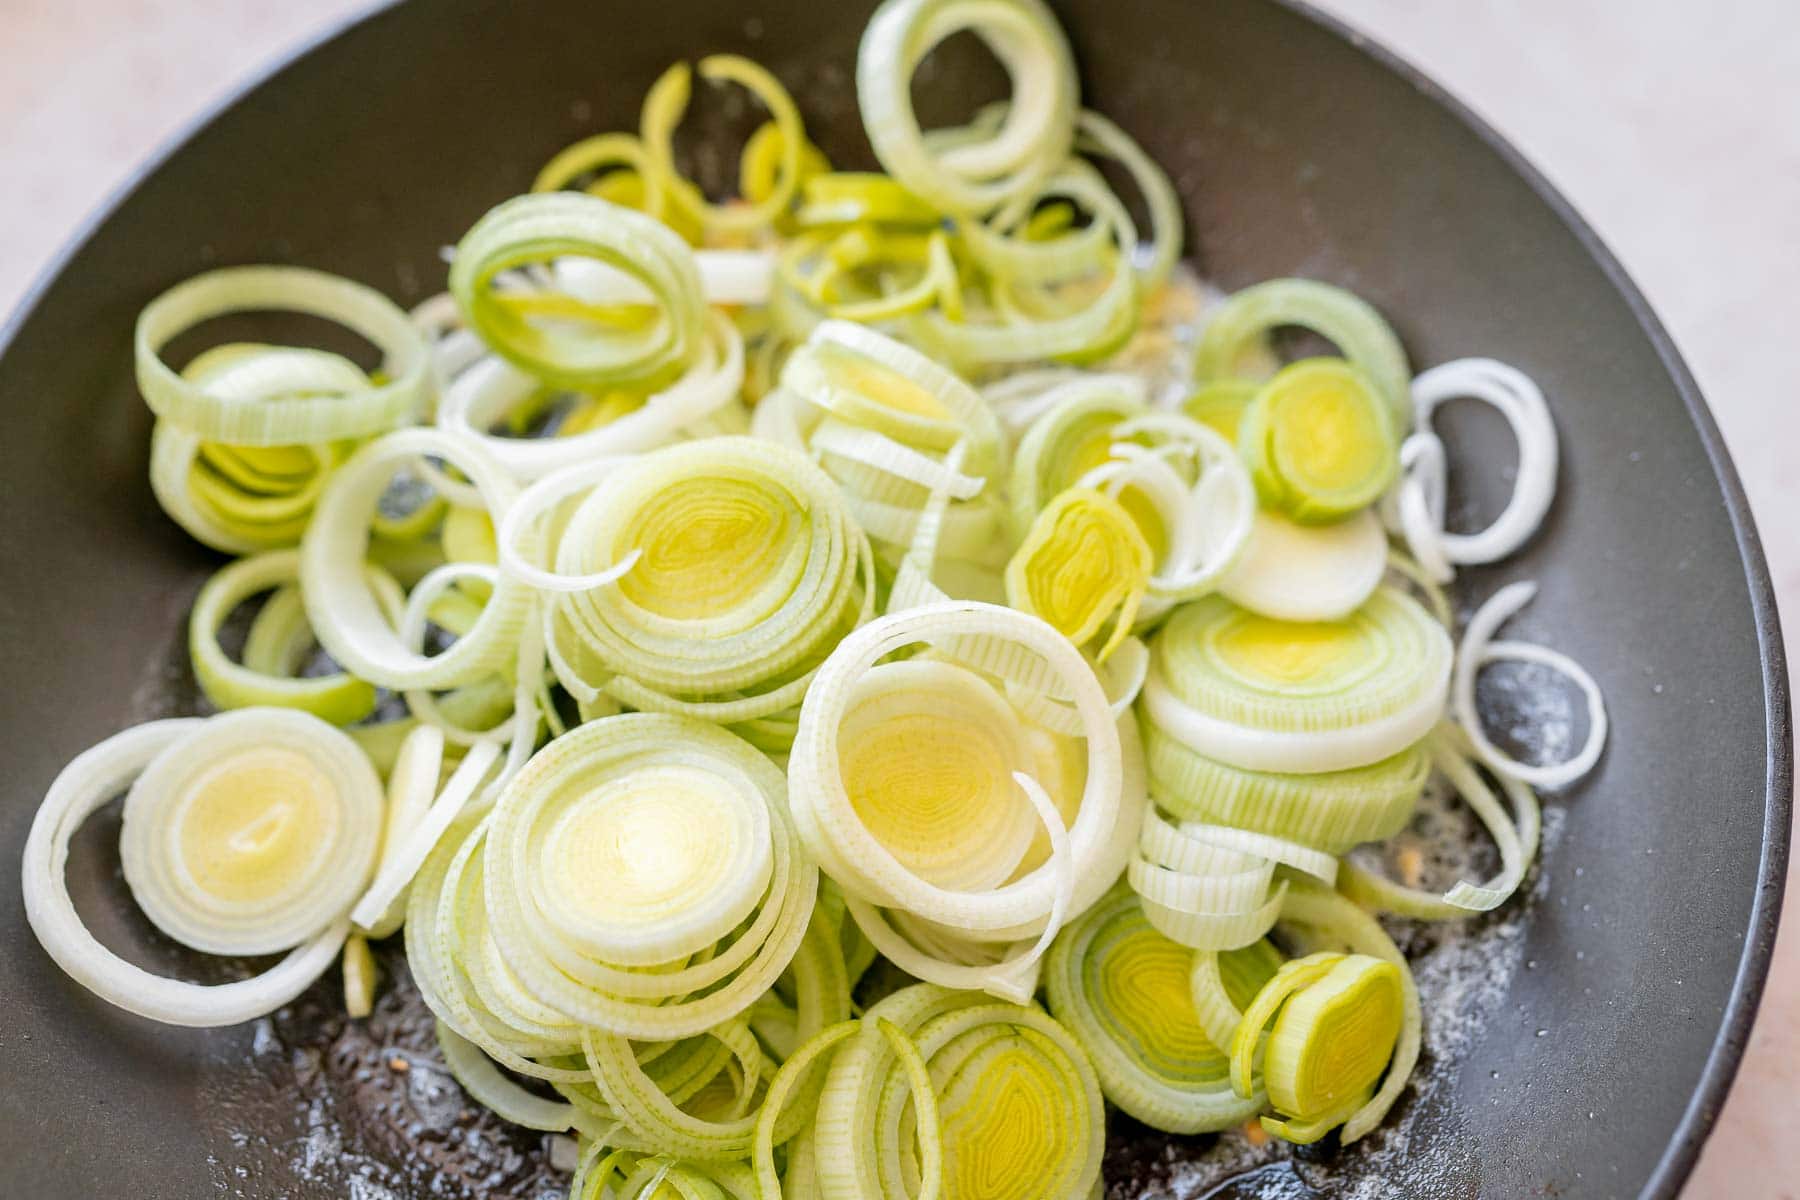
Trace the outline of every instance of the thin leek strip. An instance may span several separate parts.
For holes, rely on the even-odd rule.
[[[1147,722],[1143,736],[1153,799],[1162,807],[1183,818],[1217,823],[1290,840],[1336,856],[1361,843],[1384,840],[1400,831],[1411,816],[1428,777],[1431,759],[1423,742],[1368,766],[1314,774],[1294,774],[1244,770],[1199,754],[1151,722]]]
[[[695,1035],[746,1010],[786,967],[804,935],[817,877],[790,823],[781,774],[750,746],[713,726],[679,717],[632,713],[583,725],[549,744],[509,784],[497,804],[486,850],[484,900],[503,958],[526,990],[569,1020],[623,1037],[658,1039]],[[679,963],[710,945],[718,952],[685,968]]]
[[[515,197],[482,217],[459,244],[450,275],[450,289],[470,326],[487,345],[516,366],[550,384],[579,390],[631,385],[654,388],[680,375],[699,355],[704,335],[704,299],[691,250],[663,224],[632,210],[595,198],[563,192]],[[591,258],[635,277],[657,299],[653,321],[640,327],[589,320],[537,320],[502,303],[493,289],[497,276],[519,267],[567,257]]]
[[[1482,884],[1460,881],[1441,897],[1395,883],[1346,860],[1338,882],[1339,890],[1362,905],[1414,919],[1429,920],[1462,919],[1500,906],[1518,889],[1537,852],[1541,831],[1541,810],[1530,785],[1503,775],[1497,776],[1515,811],[1509,815],[1466,755],[1467,748],[1460,736],[1445,728],[1432,740],[1432,757],[1437,768],[1475,812],[1493,838],[1501,856],[1501,870],[1494,879]]]
[[[605,477],[574,504],[555,547],[556,571],[526,575],[532,582],[570,589],[551,603],[561,645],[553,661],[576,696],[604,691],[626,705],[735,723],[774,716],[798,704],[815,670],[837,639],[872,613],[874,598],[867,547],[828,476],[797,453],[746,438],[716,438],[669,447],[593,473]],[[576,491],[591,475],[540,483],[544,493],[502,522],[501,558],[510,575],[521,574],[514,533],[561,490]]]
[[[340,443],[327,440],[299,446],[235,446],[209,441],[188,429],[159,418],[151,442],[151,485],[159,503],[168,515],[202,543],[233,554],[295,545],[305,528],[319,490],[345,453]],[[297,396],[357,393],[372,387],[367,375],[347,359],[322,351],[231,344],[213,348],[194,359],[182,372],[181,379],[216,399],[253,407]]]
[[[1001,293],[1007,303],[999,321],[958,321],[941,312],[925,312],[912,319],[910,334],[935,354],[964,368],[1038,362],[1049,358],[1078,364],[1100,361],[1126,344],[1136,325],[1140,306],[1138,278],[1118,254],[1105,283],[1087,282],[1069,302],[1034,304],[1022,294],[1009,291]]]
[[[412,419],[423,410],[430,390],[429,357],[421,334],[404,312],[371,288],[332,275],[296,267],[254,266],[224,268],[194,277],[164,293],[144,309],[137,322],[134,349],[138,385],[148,406],[158,417],[205,440],[239,446],[303,445],[376,434]],[[161,350],[179,335],[208,320],[234,313],[267,310],[298,312],[337,322],[368,339],[382,352],[385,383],[341,388],[310,377],[298,390],[265,392],[246,379],[224,395],[175,373],[160,357]]]
[[[706,233],[748,233],[768,228],[790,207],[799,186],[802,154],[808,143],[798,110],[784,87],[765,69],[740,55],[720,54],[701,59],[696,67],[701,78],[711,83],[734,82],[752,92],[768,110],[779,135],[776,169],[767,195],[738,205],[718,206],[706,202],[698,187],[679,175],[674,162],[673,133],[685,113],[691,93],[693,72],[685,62],[673,64],[650,88],[643,104],[640,135],[648,157],[658,173],[677,182],[669,193],[674,206],[698,222]]]
[[[861,1034],[842,1045],[832,1063],[814,1132],[818,1181],[823,1200],[914,1196],[931,1187],[930,1115],[913,1099],[925,1083],[897,1040],[883,1036],[883,1021],[910,1037],[935,1093],[943,1194],[1001,1200],[1070,1200],[1088,1196],[1097,1184],[1104,1133],[1103,1105],[1097,1080],[1079,1045],[1062,1026],[1037,1008],[993,1003],[928,984],[898,991],[869,1010]],[[1008,1103],[994,1104],[994,1095],[1006,1095]],[[916,1137],[921,1153],[910,1153]]]
[[[1203,382],[1243,377],[1248,360],[1263,353],[1266,335],[1281,326],[1301,326],[1334,342],[1346,358],[1364,369],[1379,387],[1388,405],[1391,433],[1395,436],[1412,425],[1411,374],[1405,353],[1393,331],[1372,306],[1348,291],[1322,282],[1303,279],[1275,279],[1249,287],[1231,296],[1213,315],[1202,332],[1195,362],[1196,378]]]
[[[1451,653],[1447,634],[1413,600],[1393,590],[1381,590],[1350,618],[1337,622],[1285,623],[1247,613],[1219,597],[1208,597],[1180,609],[1157,636],[1141,702],[1146,717],[1196,753],[1248,770],[1318,772],[1343,770],[1378,762],[1417,742],[1439,721],[1450,681]]]
[[[776,256],[768,250],[699,249],[693,255],[703,294],[709,305],[767,305],[772,293]],[[654,296],[636,277],[592,259],[572,258],[557,261],[553,274],[559,290],[588,304],[596,306],[654,304]]]
[[[936,225],[941,217],[935,209],[886,175],[868,172],[828,172],[807,177],[802,183],[796,219],[801,228],[859,223],[925,227]]]
[[[288,949],[342,918],[374,868],[383,810],[380,783],[354,741],[312,715],[285,709],[251,708],[220,715],[146,764],[126,799],[120,849],[124,876],[142,910],[159,929],[183,944],[213,954],[262,954]]]
[[[1339,863],[1333,855],[1272,835],[1201,822],[1187,821],[1174,826],[1154,812],[1146,817],[1141,841],[1146,853],[1168,866],[1179,868],[1188,843],[1260,858],[1284,865],[1316,878],[1330,886],[1335,880]]]
[[[1236,444],[1249,465],[1262,499],[1302,524],[1329,524],[1367,508],[1386,490],[1398,467],[1394,440],[1384,399],[1364,371],[1343,359],[1307,359],[1287,366],[1262,386],[1243,416]]]
[[[1006,0],[1002,3],[980,3],[969,0],[889,0],[879,8],[864,31],[857,59],[857,95],[866,131],[879,161],[896,181],[932,205],[952,214],[983,214],[1020,195],[1031,194],[1045,176],[1069,156],[1075,132],[1078,88],[1072,56],[1056,19],[1038,0]],[[999,130],[935,154],[918,124],[911,100],[911,82],[920,62],[940,41],[963,29],[977,34],[1001,62],[1013,80],[1013,95]]]
[[[1275,861],[1267,856],[1185,834],[1153,814],[1146,817],[1136,854],[1127,869],[1127,881],[1140,898],[1146,919],[1167,938],[1201,951],[1233,950],[1253,943],[1267,933],[1276,920],[1287,884],[1273,885]]]
[[[1189,980],[1192,951],[1162,936],[1149,925],[1133,892],[1120,886],[1061,934],[1048,959],[1045,978],[1051,1013],[1069,1029],[1089,1054],[1106,1097],[1135,1118],[1166,1132],[1186,1134],[1230,1128],[1253,1117],[1264,1105],[1260,1094],[1244,1100],[1232,1094],[1225,1060],[1195,1018]]]
[[[40,943],[67,975],[109,1003],[152,1020],[189,1027],[234,1025],[268,1013],[292,1001],[331,966],[348,932],[348,921],[337,917],[319,928],[277,964],[252,978],[224,985],[197,985],[152,974],[124,960],[99,942],[84,924],[70,897],[65,876],[71,839],[82,825],[167,750],[176,749],[208,725],[198,718],[149,722],[113,736],[75,757],[54,780],[32,823],[23,855],[23,890],[25,915]]]
[[[428,855],[466,807],[499,757],[499,749],[492,743],[482,742],[470,747],[443,788],[411,828],[401,833],[391,854],[385,853],[375,878],[356,903],[350,917],[357,926],[373,934],[387,923],[391,910],[417,874]]]
[[[301,677],[290,666],[280,675],[231,662],[218,642],[218,632],[237,605],[261,592],[297,582],[300,571],[298,551],[281,550],[239,560],[220,570],[200,589],[189,618],[189,651],[197,683],[210,701],[220,709],[271,706],[291,707],[338,725],[350,725],[370,715],[377,701],[374,685],[342,671],[325,676]],[[380,590],[390,612],[400,603],[398,588],[386,574],[370,571],[370,583]],[[311,635],[302,615],[296,626],[310,643]],[[298,593],[291,593],[290,605],[299,605]]]
[[[563,191],[587,179],[584,191],[603,200],[633,208],[669,225],[686,241],[699,242],[702,230],[688,214],[676,210],[670,200],[674,181],[653,162],[642,142],[635,135],[615,132],[588,137],[566,147],[545,164],[529,189],[535,193]]]
[[[342,953],[342,978],[346,1015],[353,1019],[364,1019],[372,1014],[379,971],[365,937],[352,933],[345,941]]]
[[[996,414],[1008,437],[1017,445],[1038,421],[1074,394],[1081,394],[1087,387],[1103,384],[1122,389],[1134,412],[1148,406],[1149,389],[1146,381],[1138,375],[1115,372],[1093,372],[1070,367],[1049,367],[1023,370],[1006,375],[982,387],[982,394]],[[1063,385],[1072,385],[1069,392],[1062,391]]]
[[[1355,953],[1384,960],[1399,969],[1401,993],[1401,1024],[1385,1077],[1372,1096],[1343,1121],[1340,1137],[1343,1144],[1353,1143],[1377,1127],[1405,1088],[1418,1059],[1421,1043],[1422,1016],[1416,983],[1403,955],[1374,918],[1336,892],[1297,880],[1284,901],[1282,919],[1285,926],[1297,927],[1332,944],[1343,945]]]
[[[1078,148],[1087,153],[1099,154],[1115,159],[1129,171],[1143,195],[1150,214],[1153,240],[1142,260],[1139,272],[1146,291],[1152,291],[1166,283],[1182,251],[1182,216],[1179,199],[1166,172],[1138,146],[1130,136],[1108,119],[1093,111],[1083,110],[1079,118]]]
[[[1096,653],[1100,662],[1109,657],[1129,633],[1150,582],[1153,552],[1129,514],[1113,498],[1089,489],[1073,488],[1060,494],[1041,512],[1006,569],[1008,600],[1012,608],[1044,618],[1079,647],[1097,636],[1110,617],[1112,629]]]
[[[1414,454],[1399,490],[1397,524],[1421,564],[1475,564],[1496,562],[1519,549],[1538,530],[1554,496],[1558,457],[1558,437],[1541,389],[1527,376],[1509,365],[1488,359],[1462,359],[1430,369],[1414,380],[1411,393],[1416,437],[1436,442],[1434,452]],[[1518,449],[1518,466],[1511,496],[1501,514],[1485,529],[1471,534],[1450,533],[1445,528],[1446,465],[1442,445],[1430,430],[1434,410],[1449,400],[1465,397],[1479,400],[1496,409],[1510,424]]]
[[[1273,976],[1284,960],[1280,952],[1266,938],[1239,949],[1222,952],[1198,951],[1193,954],[1190,981],[1191,996],[1196,1018],[1211,1045],[1224,1054],[1229,1051],[1234,1033],[1242,1019],[1244,1010]]]
[[[1331,525],[1303,526],[1280,514],[1261,508],[1256,513],[1242,554],[1219,582],[1219,591],[1237,605],[1270,618],[1297,622],[1343,620],[1362,606],[1380,585],[1388,560],[1387,538],[1375,513],[1366,511]]]
[[[445,742],[442,732],[428,725],[413,726],[401,743],[387,778],[387,806],[382,843],[372,887],[379,887],[398,869],[395,865],[408,851],[408,841],[429,816],[443,765]],[[398,930],[406,914],[406,888],[402,886],[381,915],[361,926],[363,934],[372,939],[386,938]],[[361,901],[351,914],[354,925],[358,911],[366,911]]]
[[[1443,587],[1432,578],[1416,560],[1398,550],[1390,550],[1387,562],[1388,573],[1398,578],[1393,582],[1413,588],[1425,601],[1434,617],[1448,629],[1454,626],[1454,618],[1449,599]]]
[[[1285,963],[1249,1006],[1232,1039],[1232,1079],[1240,1094],[1249,1087],[1252,1055],[1263,1044],[1264,1079],[1271,1104],[1283,1117],[1263,1119],[1264,1129],[1297,1143],[1313,1142],[1367,1104],[1400,1039],[1406,1011],[1405,967],[1370,955],[1322,953]],[[1274,1027],[1264,1045],[1260,1033],[1272,1019]]]
[[[1476,757],[1499,776],[1543,788],[1561,788],[1585,776],[1597,763],[1606,741],[1608,724],[1603,695],[1593,677],[1568,655],[1533,643],[1494,640],[1493,633],[1535,597],[1537,584],[1523,581],[1510,584],[1493,594],[1469,620],[1460,645],[1451,692],[1451,710],[1473,746]],[[1557,671],[1573,681],[1583,692],[1587,705],[1588,735],[1580,751],[1561,763],[1538,765],[1523,763],[1506,754],[1487,737],[1475,700],[1475,680],[1483,664],[1506,659],[1537,664]]]
[[[574,1106],[534,1095],[504,1076],[483,1052],[439,1020],[435,1025],[437,1041],[446,1065],[457,1082],[470,1097],[511,1123],[527,1128],[550,1132],[569,1130],[574,1124]]]
[[[518,636],[529,618],[533,598],[527,586],[502,576],[474,626],[440,655],[419,654],[409,649],[380,609],[363,573],[369,545],[368,521],[395,471],[428,455],[442,458],[466,473],[490,513],[503,513],[516,494],[511,481],[476,448],[439,430],[416,429],[396,432],[368,443],[341,468],[323,494],[301,548],[301,582],[309,619],[322,646],[348,671],[377,685],[399,689],[456,687],[500,666],[515,652]]]
[[[762,203],[778,193],[787,184],[781,172],[786,158],[791,131],[774,119],[761,124],[746,142],[739,158],[739,193],[742,198],[752,203]],[[797,177],[799,188],[804,188],[812,179],[831,172],[831,163],[824,153],[801,133]],[[785,211],[777,221],[779,231],[790,232]]]

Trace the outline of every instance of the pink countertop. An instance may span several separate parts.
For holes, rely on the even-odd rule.
[[[1800,612],[1800,472],[1792,468],[1800,427],[1788,339],[1800,266],[1800,7],[1787,0],[1741,0],[1709,6],[1670,0],[1321,0],[1331,10],[1427,69],[1491,120],[1544,169],[1617,251],[1675,335],[1712,404],[1751,496],[1785,612]],[[0,0],[0,181],[0,314],[10,311],[31,279],[87,213],[161,141],[220,95],[291,46],[361,7],[360,0]],[[1789,921],[1777,947],[1775,968],[1743,1068],[1686,1196],[1757,1199],[1800,1196],[1800,1143],[1787,1120],[1800,1088],[1800,921]]]

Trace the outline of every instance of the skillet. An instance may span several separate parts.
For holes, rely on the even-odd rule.
[[[1221,1195],[1673,1196],[1694,1163],[1742,1053],[1773,945],[1793,792],[1788,697],[1771,584],[1741,488],[1695,385],[1646,303],[1596,237],[1514,150],[1421,75],[1309,10],[1273,0],[1068,0],[1057,5],[1082,64],[1084,96],[1135,135],[1173,176],[1188,211],[1190,256],[1222,288],[1294,273],[1351,286],[1389,315],[1419,366],[1479,352],[1518,364],[1545,387],[1563,436],[1559,504],[1530,547],[1498,568],[1462,576],[1465,601],[1516,577],[1540,581],[1540,597],[1514,627],[1575,655],[1604,685],[1614,724],[1607,758],[1583,786],[1550,800],[1556,826],[1532,900],[1490,935],[1526,966],[1493,983],[1452,1064],[1427,1062],[1394,1137],[1258,1172]],[[362,279],[409,305],[443,286],[437,253],[491,204],[522,189],[550,153],[587,132],[632,125],[639,97],[667,62],[721,49],[754,55],[787,81],[833,161],[867,162],[848,74],[869,3],[674,1],[606,8],[576,0],[442,0],[386,8],[313,46],[200,124],[99,216],[0,335],[0,710],[0,861],[16,864],[35,807],[61,763],[110,732],[188,704],[180,636],[187,602],[215,561],[160,515],[146,483],[149,418],[131,381],[131,325],[141,305],[171,283],[215,264],[298,262]],[[299,1009],[281,1027],[204,1032],[157,1028],[109,1008],[64,979],[28,935],[15,884],[0,889],[0,1192],[10,1196],[344,1195],[384,1196],[313,1160],[378,1162],[407,1154],[402,1136],[328,1126],[283,1092],[338,1068],[355,1084],[354,1050]],[[70,868],[76,900],[107,939],[155,968],[193,969],[130,915],[116,872],[116,813],[92,822]],[[1123,1131],[1108,1167],[1115,1197],[1198,1195],[1214,1174],[1178,1166],[1206,1153],[1206,1141]],[[482,1162],[457,1166],[468,1194],[539,1196],[538,1140],[495,1136]],[[925,100],[948,117],[999,91],[991,67],[947,54]],[[1503,427],[1452,411],[1444,430],[1468,459],[1509,455]],[[1494,512],[1506,483],[1489,469],[1456,499],[1467,511]],[[365,1053],[412,1053],[368,1034]]]

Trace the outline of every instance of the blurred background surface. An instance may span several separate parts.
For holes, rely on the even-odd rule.
[[[1800,312],[1800,5],[1788,0],[1454,0],[1317,0],[1317,4],[1420,66],[1499,128],[1546,173],[1617,252],[1675,337],[1713,407],[1749,492],[1788,623],[1789,648],[1800,650],[1800,401],[1787,326]],[[152,151],[245,79],[365,6],[357,0],[0,0],[0,321],[61,245]],[[1800,1145],[1787,1116],[1800,1096],[1800,900],[1789,886],[1789,914],[1748,1056],[1686,1196],[1768,1200],[1800,1196]]]

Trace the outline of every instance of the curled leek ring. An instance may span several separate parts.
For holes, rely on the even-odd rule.
[[[1554,496],[1559,442],[1543,393],[1529,377],[1506,364],[1486,359],[1464,359],[1431,368],[1412,382],[1412,398],[1417,430],[1410,442],[1419,441],[1406,456],[1407,472],[1396,495],[1394,521],[1415,556],[1436,582],[1447,582],[1454,564],[1493,563],[1519,549],[1539,528]],[[1511,426],[1520,455],[1512,494],[1504,510],[1486,529],[1469,535],[1445,531],[1446,462],[1441,441],[1431,431],[1431,416],[1443,402],[1462,397],[1479,399],[1497,410]]]
[[[363,568],[369,545],[369,522],[394,473],[429,456],[441,458],[468,476],[480,504],[493,514],[503,514],[516,495],[512,481],[477,448],[440,430],[416,429],[391,433],[364,446],[339,470],[323,494],[301,548],[301,579],[307,614],[321,645],[349,672],[378,685],[401,690],[453,688],[510,665],[534,601],[528,585],[502,576],[472,627],[439,655],[412,651],[382,611]]]
[[[737,205],[717,206],[706,202],[698,187],[680,176],[674,162],[673,135],[686,110],[691,93],[692,73],[687,63],[674,63],[651,87],[642,106],[642,143],[657,174],[677,181],[670,193],[672,204],[710,233],[746,233],[768,228],[789,209],[799,186],[802,154],[808,144],[800,115],[790,95],[774,76],[754,62],[738,55],[718,54],[699,60],[698,75],[709,83],[735,82],[752,92],[768,109],[778,136],[778,164],[766,196]]]
[[[1161,935],[1149,924],[1134,893],[1120,886],[1060,934],[1045,967],[1050,1012],[1072,1032],[1091,1058],[1105,1096],[1126,1112],[1156,1129],[1183,1134],[1221,1130],[1244,1123],[1263,1108],[1263,1096],[1240,1097],[1232,1092],[1225,1054],[1211,1041],[1197,1019],[1190,982],[1193,951]]]
[[[1127,880],[1142,902],[1144,916],[1157,931],[1171,940],[1202,951],[1235,950],[1260,940],[1276,922],[1288,883],[1273,884],[1276,861],[1259,846],[1249,849],[1231,845],[1226,839],[1196,834],[1194,827],[1178,828],[1152,813],[1145,820],[1137,852],[1128,866]]]
[[[1254,285],[1234,294],[1215,312],[1203,331],[1195,360],[1196,378],[1203,382],[1246,377],[1253,357],[1266,356],[1266,335],[1280,326],[1301,326],[1335,343],[1347,359],[1361,367],[1375,381],[1387,403],[1390,436],[1396,439],[1412,425],[1411,374],[1406,355],[1393,331],[1372,306],[1349,291],[1308,279],[1277,279]]]
[[[867,134],[879,160],[896,182],[947,213],[981,215],[1033,190],[1070,154],[1075,132],[1078,90],[1072,54],[1056,20],[1039,0],[886,0],[866,27],[857,56],[857,94]],[[1013,78],[1013,95],[999,130],[935,153],[921,130],[911,100],[912,79],[921,61],[941,41],[962,29],[973,32],[985,42]]]
[[[1010,427],[1024,429],[1013,458],[1009,484],[1009,497],[1016,529],[1024,533],[1049,501],[1110,459],[1116,426],[1143,413],[1147,407],[1144,384],[1135,377],[1071,372],[1066,376],[1051,376],[1042,390],[1015,390],[996,384],[985,393]]]
[[[979,996],[926,984],[898,991],[867,1011],[860,1034],[842,1044],[831,1065],[813,1134],[819,1195],[828,1200],[862,1197],[905,1198],[930,1188],[932,1122],[913,1098],[919,1089],[917,1066],[884,1031],[885,1021],[907,1036],[935,1089],[943,1195],[995,1197],[999,1200],[1081,1200],[1097,1189],[1104,1138],[1103,1102],[1097,1079],[1081,1047],[1059,1023],[1035,1007],[990,1002]],[[911,1153],[915,1135],[922,1152]]]
[[[444,755],[445,741],[442,732],[428,725],[417,725],[410,729],[400,744],[387,779],[387,806],[381,847],[371,891],[383,889],[383,875],[392,873],[394,863],[407,852],[407,846],[428,816],[437,792]],[[352,920],[368,939],[388,938],[399,929],[405,918],[405,886],[400,887],[378,916],[369,916],[367,891],[352,911]],[[358,921],[359,913],[370,920]]]
[[[642,214],[588,195],[549,193],[516,197],[488,212],[459,243],[450,274],[450,290],[470,327],[503,358],[548,384],[576,390],[629,386],[657,387],[680,375],[702,351],[705,304],[691,249],[665,225]],[[494,283],[504,272],[565,257],[591,258],[635,278],[655,299],[655,311],[645,320],[625,319],[556,297],[497,293]]]
[[[717,311],[707,314],[705,340],[698,355],[679,378],[644,398],[641,405],[591,429],[547,438],[504,437],[488,432],[496,423],[538,395],[541,386],[536,379],[497,357],[489,357],[468,368],[446,387],[436,418],[440,428],[477,442],[518,481],[536,480],[560,469],[606,457],[640,453],[673,442],[684,429],[701,422],[732,402],[742,386],[745,366],[742,336],[729,318]]]
[[[1498,775],[1537,787],[1552,788],[1567,786],[1587,774],[1597,763],[1606,743],[1608,724],[1603,696],[1595,680],[1579,663],[1563,653],[1531,643],[1493,639],[1494,632],[1535,597],[1537,584],[1524,581],[1505,586],[1488,599],[1469,621],[1460,646],[1451,693],[1451,708],[1479,759]],[[1558,671],[1573,681],[1585,695],[1589,733],[1581,749],[1564,762],[1544,765],[1523,764],[1500,749],[1486,735],[1475,700],[1475,679],[1482,665],[1505,659],[1532,663]]]
[[[158,420],[151,440],[151,485],[159,504],[170,517],[203,543],[231,554],[296,545],[303,533],[321,487],[347,451],[334,440],[296,446],[241,446],[213,442],[167,420]],[[351,394],[371,387],[368,376],[346,358],[322,351],[230,344],[213,348],[194,359],[182,372],[182,379],[216,398],[252,407],[299,395]]]
[[[1358,367],[1341,359],[1315,358],[1285,366],[1259,390],[1244,415],[1236,442],[1250,467],[1263,500],[1304,524],[1329,524],[1368,508],[1388,487],[1398,464],[1385,401],[1370,378]]]
[[[165,751],[179,746],[206,726],[205,720],[184,719],[150,722],[117,734],[74,758],[52,784],[32,824],[24,852],[23,887],[26,918],[43,947],[70,977],[111,1004],[152,1020],[188,1027],[211,1027],[238,1024],[269,1013],[296,998],[331,965],[350,928],[345,918],[329,919],[271,969],[249,979],[222,985],[199,985],[158,976],[129,963],[102,945],[85,926],[69,895],[65,877],[70,841],[80,826]]]
[[[238,710],[212,719],[149,761],[127,795],[120,846],[124,876],[140,906],[156,926],[180,943],[213,954],[262,955],[293,947],[340,921],[368,880],[378,851],[384,806],[380,782],[357,745],[342,732],[306,713],[267,708]]]
[[[196,680],[209,701],[224,710],[258,706],[289,707],[310,713],[335,725],[351,725],[370,715],[376,704],[376,691],[371,683],[341,671],[325,676],[299,676],[300,659],[312,641],[296,586],[300,573],[299,552],[283,549],[237,560],[216,573],[197,594],[189,621],[189,649]],[[252,624],[242,664],[230,661],[218,640],[219,631],[239,604],[263,591],[274,591]],[[404,598],[386,573],[370,572],[369,578],[385,611],[397,614]]]
[[[622,463],[545,479],[503,524],[502,562],[509,572],[560,592],[547,611],[553,662],[564,685],[580,699],[604,692],[632,707],[738,723],[773,716],[797,706],[816,668],[839,638],[874,611],[869,551],[829,477],[798,453],[747,438],[729,436],[672,446]],[[515,532],[550,504],[600,478],[570,511],[555,550],[556,571],[534,567],[515,547]]]
[[[974,602],[938,601],[884,616],[845,638],[820,670],[804,703],[789,767],[796,820],[809,849],[845,891],[851,913],[870,941],[909,970],[959,985],[1030,995],[1029,974],[1063,916],[1082,910],[1115,879],[1136,833],[1143,800],[1135,768],[1135,736],[1127,760],[1121,728],[1091,667],[1052,626],[1012,610]],[[973,697],[994,684],[974,677],[977,672],[999,681],[1009,697],[1049,697],[1070,705],[1084,743],[1085,769],[1056,765],[1067,753],[1046,730],[1035,735],[1002,705],[974,728]],[[1013,859],[1027,836],[1026,802],[1049,829],[1050,857]],[[913,746],[908,775],[918,790],[891,787],[882,769],[902,746]],[[943,664],[878,664],[895,651],[923,642],[935,647]],[[967,699],[947,721],[918,700],[926,695]],[[997,811],[1008,816],[979,843],[962,839],[962,830],[991,826]],[[994,945],[1019,941],[1025,953],[993,955]],[[930,817],[934,832],[921,838],[913,820]]]
[[[407,422],[422,413],[430,394],[430,357],[421,333],[404,312],[372,288],[320,272],[296,267],[254,266],[218,269],[182,282],[150,303],[139,317],[134,335],[137,382],[148,406],[159,418],[201,439],[236,446],[291,446],[370,436]],[[214,392],[202,382],[186,379],[162,360],[159,352],[179,335],[211,318],[263,309],[298,312],[337,322],[368,339],[381,351],[387,383],[354,385],[313,380],[269,394],[244,381],[244,391]]]
[[[486,834],[484,902],[502,957],[526,992],[570,1021],[624,1037],[662,1039],[697,1034],[746,1010],[787,966],[805,932],[817,879],[789,819],[780,772],[746,743],[702,721],[632,713],[582,725],[539,752],[505,788]]]
[[[1144,715],[1166,733],[1199,754],[1251,771],[1326,772],[1365,766],[1396,754],[1427,735],[1442,715],[1451,673],[1451,647],[1445,631],[1414,600],[1391,589],[1382,589],[1349,618],[1338,622],[1284,623],[1251,614],[1216,596],[1180,608],[1157,636],[1143,693]]]

